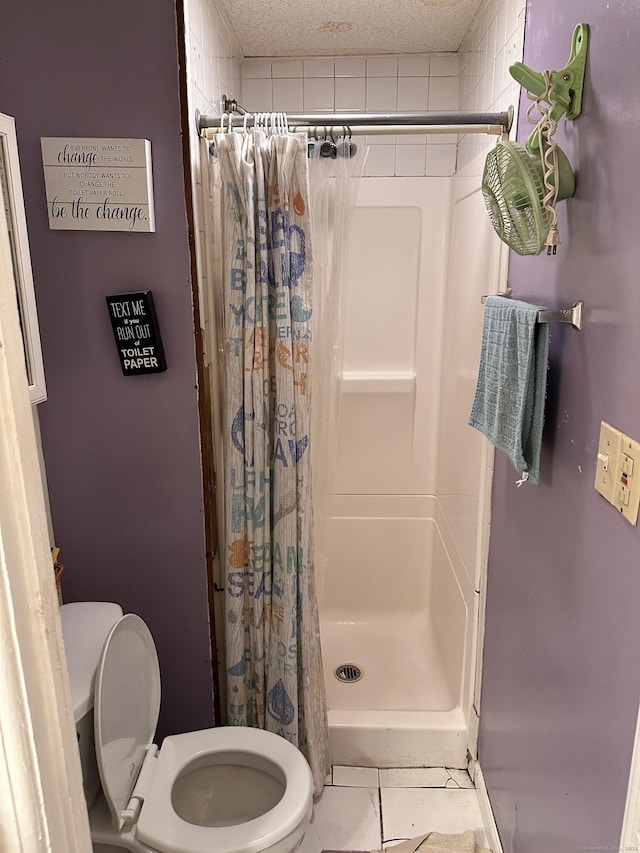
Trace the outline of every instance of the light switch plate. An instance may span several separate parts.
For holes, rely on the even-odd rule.
[[[621,432],[606,422],[602,420],[600,434],[594,488],[609,502],[613,504],[616,496],[618,477],[618,462],[622,438]]]

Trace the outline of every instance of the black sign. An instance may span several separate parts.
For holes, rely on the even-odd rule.
[[[155,373],[166,370],[166,364],[151,291],[119,294],[106,297],[111,321],[122,369],[125,376]]]

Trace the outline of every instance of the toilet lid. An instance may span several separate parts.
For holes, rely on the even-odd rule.
[[[94,721],[96,756],[103,790],[115,823],[120,829],[123,825],[122,812],[127,806],[148,746],[152,743],[158,719],[160,703],[160,675],[157,653],[151,633],[142,619],[135,614],[126,614],[114,625],[105,642],[96,675],[94,707]]]

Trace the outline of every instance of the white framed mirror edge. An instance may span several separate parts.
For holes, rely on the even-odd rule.
[[[29,374],[29,392],[32,405],[45,401],[47,396],[32,269],[22,185],[15,121],[13,117],[0,112],[0,143],[4,157],[5,174],[8,199],[6,201],[13,226],[14,246],[14,259],[18,280],[16,286],[23,327],[23,335]]]

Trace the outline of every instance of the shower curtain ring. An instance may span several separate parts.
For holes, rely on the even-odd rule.
[[[228,132],[231,133],[233,132],[233,113],[229,112],[229,117]]]
[[[243,121],[243,132],[246,134],[248,131],[248,125],[249,113],[245,113]]]
[[[331,126],[330,141],[331,147],[331,151],[330,156],[333,160],[337,158],[338,151],[338,147],[336,139],[334,133],[333,126]]]
[[[220,117],[220,132],[223,133],[225,132],[225,121],[227,117],[227,113],[223,112]]]
[[[314,125],[312,129],[310,125],[310,132],[308,133],[307,152],[307,157],[314,157],[317,151],[318,137],[318,127]]]
[[[352,130],[350,126],[346,126],[349,132],[348,153],[349,158],[353,158],[357,153],[358,148],[356,144],[352,142]]]
[[[331,158],[335,156],[336,147],[334,143],[328,139],[328,134],[327,125],[324,128],[324,135],[323,140],[320,146],[320,156],[324,158]]]

